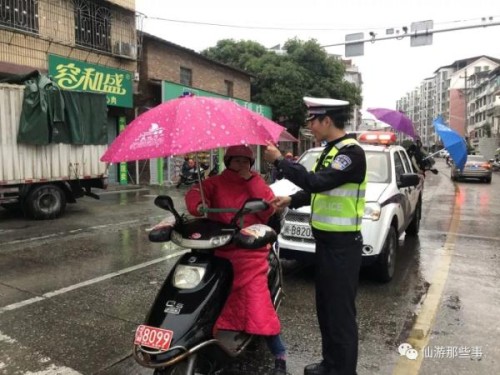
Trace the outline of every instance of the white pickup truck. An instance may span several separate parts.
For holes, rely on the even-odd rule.
[[[373,267],[379,280],[383,282],[389,282],[394,275],[398,240],[405,231],[407,235],[418,235],[422,209],[422,198],[424,182],[423,176],[416,173],[404,148],[394,144],[396,138],[395,134],[386,132],[367,132],[360,135],[358,139],[366,153],[367,165],[367,182],[365,211],[362,222],[363,248],[363,265]],[[281,257],[301,260],[315,254],[315,245],[310,225],[310,206],[288,210],[278,239]],[[270,185],[276,195],[290,195],[301,189],[284,178]],[[319,147],[306,151],[298,161],[308,170],[312,169],[315,161],[324,149]]]

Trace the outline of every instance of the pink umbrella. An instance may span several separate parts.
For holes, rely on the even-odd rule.
[[[298,139],[296,138],[290,133],[286,130],[284,130],[281,134],[279,138],[279,141],[284,142],[298,142]]]
[[[170,156],[242,144],[246,145],[253,144],[266,145],[267,141],[277,142],[285,128],[268,119],[229,100],[210,97],[195,96],[191,95],[169,100],[142,114],[132,121],[126,128],[113,142],[101,158],[104,162],[121,162]]]

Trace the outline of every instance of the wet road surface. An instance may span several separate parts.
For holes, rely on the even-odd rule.
[[[0,374],[68,374],[152,374],[151,370],[140,368],[131,357],[132,341],[136,326],[142,322],[162,282],[174,264],[181,251],[165,244],[148,243],[146,230],[164,217],[163,211],[152,204],[159,189],[145,188],[120,192],[102,192],[99,202],[86,197],[74,205],[69,205],[65,216],[55,221],[28,221],[19,216],[0,209]],[[500,235],[498,231],[500,207],[500,174],[494,175],[492,184],[469,182],[451,183],[448,170],[439,160],[440,174],[426,177],[421,232],[418,238],[401,238],[395,277],[390,284],[378,284],[367,270],[362,270],[357,303],[360,333],[360,348],[358,374],[500,374],[500,349],[496,343],[499,333],[500,293],[498,289]],[[302,374],[304,366],[320,359],[320,337],[314,309],[313,269],[293,262],[285,261],[285,299],[280,309],[284,337],[289,351],[289,373]],[[235,362],[225,374],[267,374],[273,360],[261,341],[252,350]],[[397,348],[403,342],[411,343],[418,351],[418,359],[412,360],[399,354]],[[181,208],[183,190],[162,188],[162,192],[172,194]]]

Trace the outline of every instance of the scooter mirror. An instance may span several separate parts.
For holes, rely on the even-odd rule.
[[[154,203],[156,206],[168,211],[170,211],[174,216],[176,220],[176,222],[180,222],[182,221],[180,216],[178,212],[175,210],[173,201],[171,197],[166,195],[160,195],[155,198]]]
[[[172,198],[169,196],[164,195],[160,195],[155,198],[154,203],[156,206],[169,211],[173,211],[172,210],[174,206]]]

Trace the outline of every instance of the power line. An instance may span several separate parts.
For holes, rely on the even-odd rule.
[[[201,21],[192,21],[166,18],[155,16],[149,16],[142,13],[138,13],[146,19],[153,20],[176,23],[189,24],[195,25],[210,26],[239,29],[260,30],[270,30],[293,31],[355,31],[382,30],[387,28],[382,27],[362,28],[364,29],[356,28],[308,28],[286,27],[259,26],[251,25],[242,25],[230,24],[216,23]],[[436,25],[442,25],[475,21],[481,20],[481,18],[476,18],[472,19],[437,22]],[[500,15],[488,17],[491,18],[498,18]]]

